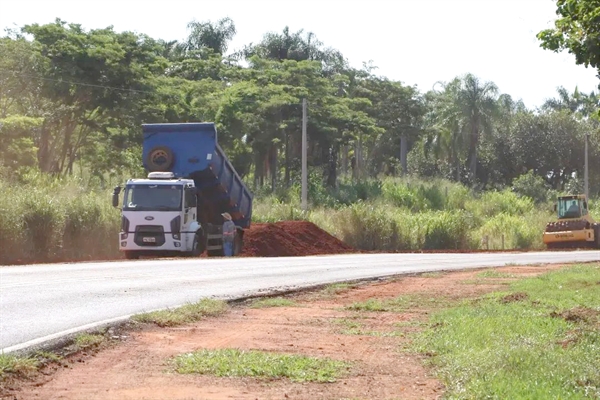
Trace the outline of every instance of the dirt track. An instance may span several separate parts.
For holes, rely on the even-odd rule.
[[[209,319],[184,327],[163,329],[152,326],[129,333],[125,339],[94,355],[78,354],[67,359],[67,368],[54,366],[32,377],[30,381],[13,383],[11,390],[2,391],[7,399],[257,399],[437,399],[443,392],[443,386],[424,365],[422,357],[404,351],[410,343],[410,335],[421,328],[434,308],[444,304],[446,299],[473,298],[498,288],[509,279],[491,279],[478,276],[479,271],[470,271],[407,277],[358,287],[335,294],[321,291],[294,295],[295,307],[253,309],[240,305],[232,307],[224,316]],[[222,348],[253,349],[332,358],[349,361],[353,364],[347,376],[329,384],[308,383],[300,384],[284,380],[263,380],[247,378],[219,378],[208,376],[180,375],[171,371],[168,360],[175,355],[203,348],[211,349]],[[359,312],[344,310],[343,306],[373,298],[392,298],[403,294],[410,294],[437,299],[434,303],[426,302],[427,306],[411,307],[400,313],[377,312]],[[537,275],[559,266],[511,267],[497,269],[520,277]],[[348,323],[360,324],[359,332],[348,332]]]

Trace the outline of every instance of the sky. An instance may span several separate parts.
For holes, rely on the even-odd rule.
[[[20,27],[26,24],[52,22],[57,18],[82,25],[86,29],[103,28],[112,25],[116,31],[133,31],[166,40],[183,40],[187,35],[187,23],[193,20],[215,22],[224,17],[232,18],[238,31],[228,50],[233,51],[253,42],[259,42],[266,32],[281,32],[286,25],[293,32],[303,29],[312,33],[327,46],[339,49],[355,68],[370,60],[378,68],[374,73],[417,87],[424,92],[433,88],[436,82],[449,80],[466,73],[472,73],[484,81],[494,81],[502,93],[510,94],[515,100],[522,99],[527,107],[534,108],[542,105],[546,99],[556,97],[556,88],[561,85],[571,92],[577,87],[584,92],[598,91],[599,80],[594,69],[576,65],[574,57],[566,52],[558,54],[541,48],[535,36],[539,31],[553,26],[556,8],[554,0],[307,0],[301,1],[279,0],[165,0],[0,0],[0,28]]]

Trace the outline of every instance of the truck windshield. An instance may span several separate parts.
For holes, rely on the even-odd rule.
[[[123,209],[131,211],[180,211],[182,198],[182,186],[176,185],[155,185],[143,184],[135,185],[126,185],[125,192]]]
[[[579,199],[559,199],[557,205],[558,217],[559,219],[578,218],[587,213],[587,211],[583,206],[583,202]]]

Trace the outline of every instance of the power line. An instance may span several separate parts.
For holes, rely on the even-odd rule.
[[[9,73],[16,77],[23,77],[58,83],[63,83],[78,86],[88,87],[111,90],[148,94],[159,94],[156,92],[136,89],[122,88],[106,85],[87,83],[68,80],[44,77],[34,74],[24,73],[20,71],[3,69],[0,73],[5,72]],[[264,106],[269,100],[236,99],[235,103],[252,104],[260,104]],[[302,99],[297,102],[283,103],[273,107],[278,107],[295,106],[302,107]],[[327,109],[322,105],[311,103],[309,102],[309,109],[313,111]],[[221,103],[224,99],[220,99]]]
[[[151,94],[154,92],[126,88],[122,88],[105,85],[92,84],[67,80],[42,77],[38,75],[23,73],[19,71],[11,70],[1,70],[13,74],[13,76],[27,77],[42,80],[60,83],[65,83],[78,86],[82,86],[115,90],[133,92]]]

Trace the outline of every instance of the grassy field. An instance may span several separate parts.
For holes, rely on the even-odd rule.
[[[431,326],[416,342],[418,350],[432,356],[431,361],[448,388],[447,399],[581,399],[600,398],[600,265],[585,265],[561,270],[533,278],[513,282],[507,291],[494,293],[474,303],[470,302],[439,312],[432,317]]]
[[[532,199],[509,190],[478,193],[462,185],[442,180],[395,179],[371,180],[353,184],[342,180],[337,190],[326,190],[311,178],[309,189],[310,211],[305,213],[300,210],[298,186],[274,192],[256,192],[253,216],[253,222],[273,222],[281,220],[309,220],[351,245],[359,249],[391,251],[427,249],[534,249],[542,247],[541,234],[546,223],[553,218],[551,202],[534,203]],[[0,264],[68,260],[112,259],[119,256],[116,239],[120,222],[120,212],[111,206],[111,184],[102,189],[97,185],[90,185],[77,178],[53,178],[34,172],[22,174],[18,181],[0,180],[0,190],[4,194],[0,199]]]

